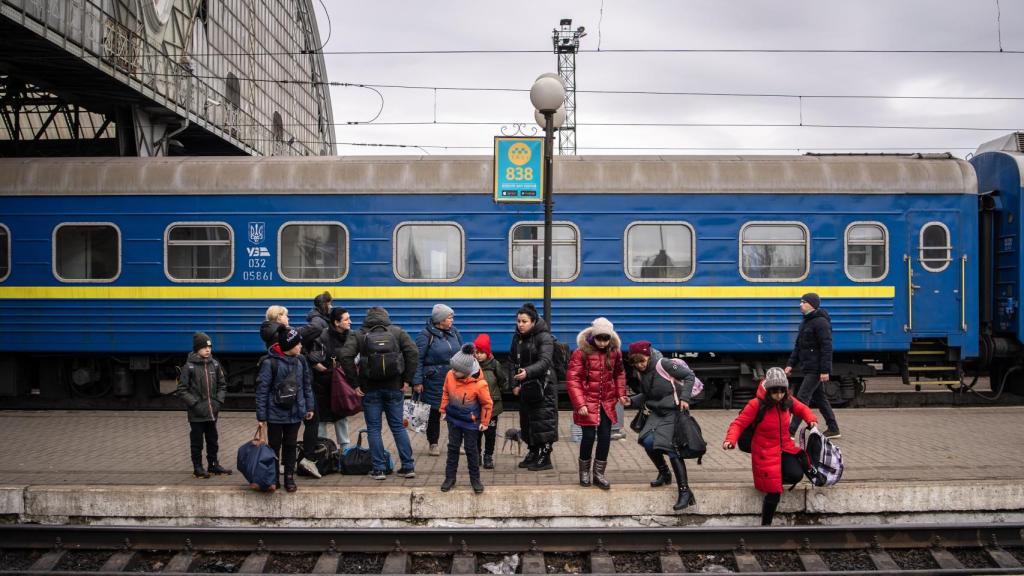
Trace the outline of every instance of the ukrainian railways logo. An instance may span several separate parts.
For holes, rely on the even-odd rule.
[[[248,236],[250,243],[259,245],[265,238],[265,222],[248,222]]]

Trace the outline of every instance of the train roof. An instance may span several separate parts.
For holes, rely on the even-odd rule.
[[[188,157],[134,158],[42,158],[0,159],[0,194],[7,196],[245,194],[493,194],[493,159],[488,156],[430,156],[352,157]],[[591,156],[555,157],[554,188],[557,194],[596,194],[647,193],[652,194],[767,193],[910,194],[977,194],[977,181],[970,163],[944,155],[810,155],[806,156]]]

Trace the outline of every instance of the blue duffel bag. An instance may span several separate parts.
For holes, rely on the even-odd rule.
[[[274,450],[267,443],[264,426],[259,426],[252,440],[245,443],[239,447],[237,454],[236,467],[243,475],[251,488],[256,490],[273,492],[276,488],[276,484],[278,477],[278,459]]]

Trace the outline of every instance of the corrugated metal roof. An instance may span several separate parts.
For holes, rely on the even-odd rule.
[[[425,156],[421,157],[324,157],[288,158],[204,157],[166,158],[0,159],[0,195],[257,194],[305,193],[320,194],[492,194],[494,161],[489,156]],[[583,156],[555,158],[555,194],[636,193],[672,194],[761,193],[916,194],[977,194],[977,183],[973,167],[962,159],[915,156]]]

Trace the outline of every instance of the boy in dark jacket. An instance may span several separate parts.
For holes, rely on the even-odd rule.
[[[498,422],[498,417],[503,411],[502,394],[508,391],[508,375],[505,368],[494,358],[489,335],[485,333],[480,335],[474,340],[475,352],[475,357],[480,366],[480,377],[487,381],[489,394],[493,404],[491,416],[487,429],[480,434],[479,445],[484,469],[494,469],[494,455]]]
[[[256,406],[256,416],[261,427],[267,427],[268,444],[278,455],[284,467],[284,487],[289,492],[296,492],[295,476],[297,439],[300,422],[314,418],[314,400],[311,382],[311,371],[305,359],[301,354],[301,337],[295,329],[282,326],[278,330],[277,343],[269,349],[267,357],[260,365],[257,377]]]
[[[217,417],[225,398],[227,386],[224,373],[219,362],[212,357],[212,344],[208,335],[202,332],[198,332],[193,335],[193,350],[186,362],[179,377],[176,395],[185,403],[191,430],[190,437],[191,457],[194,469],[193,473],[195,478],[209,478],[210,474],[219,475],[232,473],[218,464],[218,432],[216,428]],[[208,471],[202,467],[202,453],[204,436],[206,440]]]

